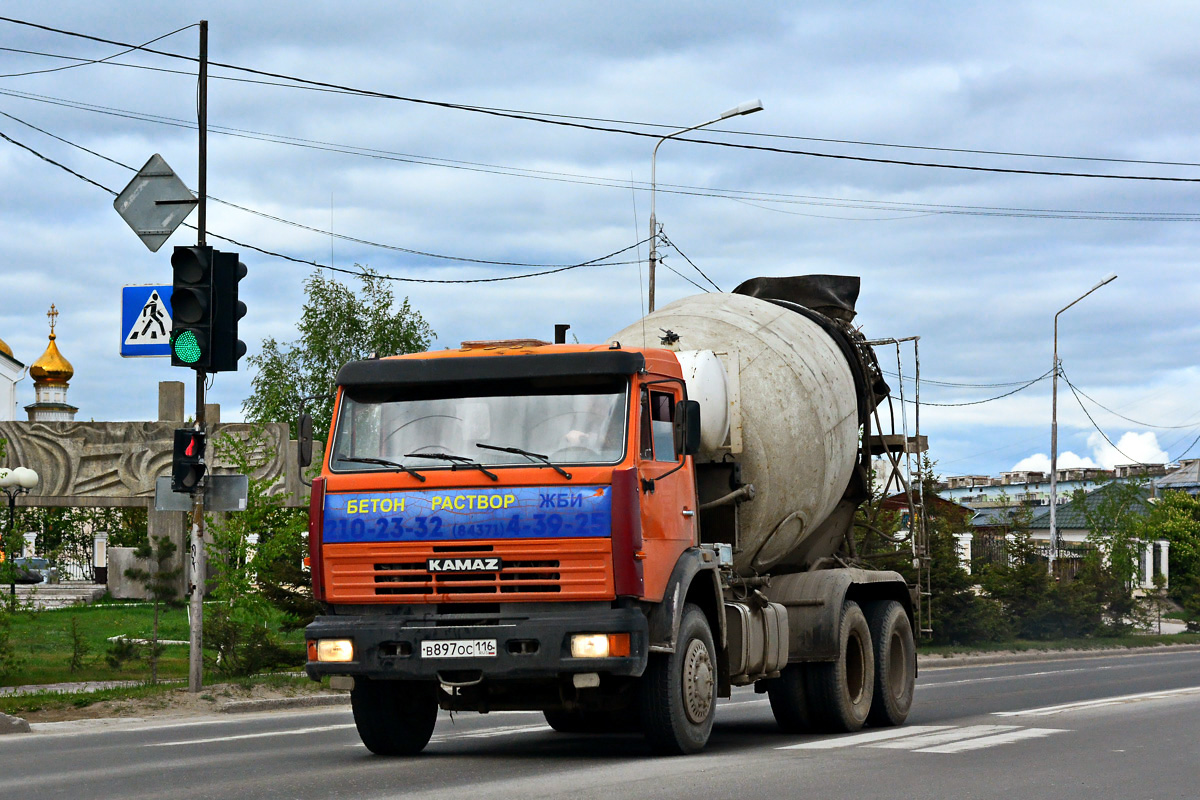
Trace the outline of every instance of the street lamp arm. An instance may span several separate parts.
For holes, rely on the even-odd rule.
[[[655,268],[657,260],[657,253],[656,195],[656,158],[659,147],[667,140],[732,117],[750,114],[764,109],[760,99],[743,103],[724,112],[718,117],[699,124],[678,130],[661,137],[656,144],[652,152],[651,177],[651,198],[648,308],[651,313],[655,310]]]

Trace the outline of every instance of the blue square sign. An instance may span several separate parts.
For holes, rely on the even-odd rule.
[[[172,327],[170,300],[173,286],[144,285],[140,286],[124,286],[122,292],[122,319],[120,356],[127,357],[170,356],[170,335]]]

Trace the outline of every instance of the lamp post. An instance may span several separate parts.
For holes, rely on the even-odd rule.
[[[1058,543],[1058,534],[1056,524],[1057,490],[1057,387],[1060,364],[1057,351],[1058,316],[1098,289],[1116,279],[1117,275],[1112,273],[1076,299],[1058,311],[1054,317],[1052,401],[1051,452],[1050,501],[1049,523],[1050,527],[1050,550],[1048,559],[1050,574],[1054,576],[1054,564],[1057,557]]]
[[[754,113],[763,109],[762,101],[755,99],[741,104],[724,112],[718,117],[703,123],[673,132],[659,139],[652,153],[651,194],[649,273],[648,308],[649,312],[655,311],[655,275],[657,259],[657,228],[655,212],[656,158],[658,147],[667,140],[688,132],[699,129],[732,117]]]
[[[6,469],[0,469],[0,489],[8,498],[9,515],[7,529],[4,539],[4,550],[9,569],[10,581],[10,596],[15,597],[15,583],[16,579],[15,552],[12,539],[15,517],[15,506],[17,496],[27,493],[38,484],[39,477],[35,470],[23,467],[18,467],[12,470]]]

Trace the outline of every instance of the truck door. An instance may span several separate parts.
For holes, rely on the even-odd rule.
[[[681,381],[651,382],[640,387],[639,410],[639,475],[642,481],[641,517],[646,559],[644,563],[646,597],[657,600],[661,598],[671,572],[680,554],[697,542],[696,507],[692,465],[675,447],[673,425],[677,405],[683,398]]]

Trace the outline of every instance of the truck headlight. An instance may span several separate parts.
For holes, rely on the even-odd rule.
[[[352,662],[354,658],[353,640],[345,639],[324,639],[316,641],[316,661],[321,662]]]
[[[571,656],[575,658],[604,658],[630,655],[630,636],[626,633],[621,634],[576,634],[571,636]]]

